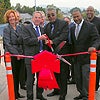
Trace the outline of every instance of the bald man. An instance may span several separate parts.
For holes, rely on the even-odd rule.
[[[95,25],[97,29],[99,34],[100,34],[100,18],[95,16],[95,11],[94,7],[90,6],[89,6],[86,11],[87,19],[86,17],[87,20]],[[97,60],[98,58],[97,63],[96,76],[96,91],[98,91],[99,86],[100,72],[100,57],[98,56]],[[99,48],[100,50],[100,47]]]

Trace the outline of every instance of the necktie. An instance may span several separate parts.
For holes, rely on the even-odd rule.
[[[76,28],[76,40],[78,38],[79,32],[79,25],[77,25]]]
[[[40,51],[44,50],[43,49],[43,45],[42,40],[39,40],[40,46]],[[38,34],[36,34],[38,38],[40,35],[39,30],[37,26],[36,27],[36,32]]]
[[[54,25],[52,23],[51,28],[51,34],[53,34],[54,29]]]
[[[37,25],[36,27],[36,33],[38,34],[36,34],[39,38],[40,35],[39,30]]]

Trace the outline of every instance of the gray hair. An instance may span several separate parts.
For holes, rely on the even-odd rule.
[[[34,12],[33,13],[33,17],[35,13],[39,13],[41,16],[42,19],[42,13],[40,11],[36,11]]]
[[[80,9],[78,8],[76,8],[72,10],[72,15],[74,12],[78,12],[82,13]]]
[[[46,10],[46,14],[48,11],[52,11],[53,10],[56,14],[56,8],[54,7],[48,7]]]

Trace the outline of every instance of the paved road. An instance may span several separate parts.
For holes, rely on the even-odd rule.
[[[9,100],[8,96],[7,85],[6,72],[4,64],[4,60],[2,57],[0,67],[0,100]],[[74,97],[78,95],[78,93],[76,89],[75,85],[68,85],[68,93],[66,97],[66,100],[73,100]],[[59,96],[47,97],[46,95],[52,91],[48,90],[46,91],[44,91],[43,95],[45,95],[43,96],[47,98],[47,100],[58,100]],[[100,100],[100,87],[98,92],[96,92],[96,100]],[[20,93],[26,96],[26,91],[21,89],[20,88]],[[3,54],[3,51],[1,43],[0,45],[0,49],[2,49],[1,54]],[[34,90],[33,90],[34,92],[34,97],[35,95],[36,91],[35,90],[35,84],[34,86]],[[26,100],[26,98],[22,99],[18,99],[21,100]],[[35,97],[34,98],[34,100],[36,100]]]
[[[74,97],[79,95],[79,94],[76,89],[75,85],[68,85],[68,94],[66,96],[66,100],[73,100]],[[43,94],[45,98],[46,96],[47,100],[59,100],[59,96],[47,97],[47,94],[51,92],[52,91],[48,90],[46,92],[45,90]],[[100,89],[96,94],[96,100],[100,100]],[[21,93],[24,93],[26,96],[26,92],[23,90],[21,90]],[[19,100],[26,100],[26,98],[22,99]],[[37,100],[39,99],[35,99],[33,100]],[[35,91],[35,88],[34,89]]]
[[[1,66],[0,66],[0,100],[10,100],[8,98],[7,85],[6,78],[5,67]],[[68,85],[68,93],[66,97],[66,100],[73,100],[74,97],[78,95],[78,93],[76,89],[75,85]],[[59,96],[47,97],[46,95],[52,91],[49,90],[45,90],[47,91],[44,91],[43,95],[45,95],[43,96],[47,98],[47,100],[58,100]],[[20,93],[24,95],[25,95],[25,98],[21,99],[18,100],[26,100],[26,92],[25,90],[20,89]],[[96,100],[100,100],[100,89],[96,94]],[[35,95],[36,91],[35,90],[35,84],[34,86],[34,90],[33,90],[34,92],[34,97]],[[35,97],[34,98],[34,100],[36,100]]]

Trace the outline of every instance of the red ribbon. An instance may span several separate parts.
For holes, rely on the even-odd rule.
[[[56,73],[60,73],[60,61],[58,60],[56,55],[51,52],[49,52],[45,50],[45,51],[42,52],[34,56],[34,60],[32,60],[32,73],[34,73],[39,72],[38,81],[38,86],[42,88],[47,89],[47,88],[50,89],[58,88],[59,90],[59,87],[56,81],[54,74],[54,71]]]
[[[63,57],[66,56],[76,56],[84,54],[89,54],[89,52],[80,52],[76,53],[70,54],[59,55]],[[10,56],[18,57],[23,58],[35,58],[32,56],[20,55],[11,54]],[[0,58],[4,57],[6,55],[1,55]],[[96,51],[94,52],[100,53],[100,50]]]

